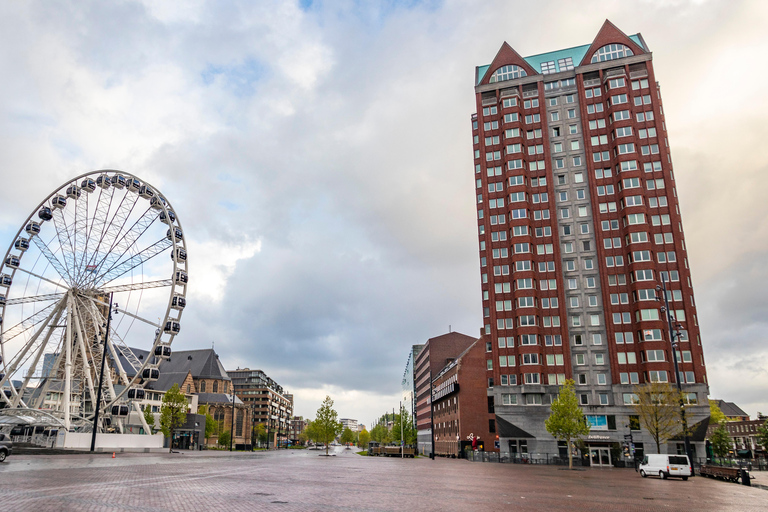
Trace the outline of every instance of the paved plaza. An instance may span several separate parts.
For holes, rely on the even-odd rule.
[[[631,469],[587,469],[572,471],[558,467],[484,463],[428,458],[409,459],[362,457],[349,450],[335,448],[335,457],[321,457],[318,451],[292,450],[238,454],[223,452],[192,452],[177,454],[119,454],[114,459],[109,455],[13,456],[0,465],[0,511],[97,511],[108,510],[155,511],[333,511],[404,511],[599,510],[741,510],[767,510],[768,490],[696,477],[687,481],[642,478]]]

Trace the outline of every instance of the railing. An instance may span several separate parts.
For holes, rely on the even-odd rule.
[[[37,434],[33,435],[19,435],[11,436],[11,439],[14,444],[29,444],[45,448],[54,448],[56,441],[56,436],[50,436],[42,434]]]
[[[523,454],[519,453],[515,454],[501,454],[497,452],[474,451],[468,450],[466,452],[467,459],[474,462],[486,462],[503,463],[526,464],[551,465],[569,465],[568,457],[561,457],[558,455],[546,453]],[[582,458],[573,456],[573,466],[582,466]]]
[[[568,457],[549,453],[511,454],[501,454],[497,452],[490,452],[466,450],[465,454],[468,461],[480,462],[550,465],[568,465]],[[699,468],[703,465],[717,465],[727,467],[745,468],[749,471],[768,471],[768,460],[762,458],[756,459],[728,459],[714,458],[710,460],[703,458],[698,458],[693,461],[694,468]],[[634,467],[634,461],[622,457],[611,461],[613,467]],[[574,466],[590,466],[589,460],[575,455],[572,460]]]

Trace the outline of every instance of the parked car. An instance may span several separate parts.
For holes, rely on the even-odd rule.
[[[658,475],[662,480],[673,476],[682,478],[682,480],[687,480],[692,474],[692,467],[687,455],[650,454],[645,456],[639,466],[639,471],[642,477],[646,477],[649,475]]]
[[[13,447],[13,444],[10,437],[6,434],[0,432],[0,463],[5,461],[7,456],[11,455]]]

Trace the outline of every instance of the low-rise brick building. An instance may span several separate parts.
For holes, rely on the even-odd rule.
[[[489,451],[498,451],[494,444],[496,431],[492,397],[487,396],[485,358],[485,347],[486,339],[482,336],[443,368],[432,380],[432,399],[435,446],[435,454],[439,456],[462,457],[465,447],[472,447],[474,438],[476,447]]]

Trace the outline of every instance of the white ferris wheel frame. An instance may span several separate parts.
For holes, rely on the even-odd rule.
[[[0,403],[5,403],[7,407],[41,409],[51,379],[25,404],[22,397],[54,331],[62,319],[66,320],[62,350],[55,360],[54,368],[59,369],[64,358],[63,423],[67,431],[73,427],[70,406],[73,355],[80,353],[86,382],[80,382],[80,393],[90,392],[91,404],[96,400],[89,365],[100,363],[88,358],[83,324],[90,320],[97,331],[99,347],[106,345],[123,390],[116,393],[109,371],[101,385],[103,390],[102,407],[108,416],[111,406],[125,404],[128,390],[142,388],[156,379],[142,378],[145,370],[156,370],[163,357],[155,356],[158,347],[170,347],[178,331],[173,329],[174,321],[179,327],[184,307],[174,307],[174,299],[185,301],[188,278],[188,253],[179,216],[165,195],[147,181],[124,171],[105,169],[84,173],[65,182],[39,203],[17,231],[0,265],[0,275],[7,274],[13,281],[19,271],[66,290],[61,293],[36,296],[8,297],[0,306],[0,322],[5,320],[7,306],[38,301],[56,301],[10,328],[0,323]],[[72,233],[66,232],[67,240],[71,245],[73,261],[69,262],[62,251],[63,264],[38,234],[29,233],[28,242],[34,243],[68,287],[23,268],[21,264],[26,250],[15,249],[16,242],[22,239],[26,228],[45,207],[51,208],[52,202],[69,188],[103,177],[111,178],[118,175],[126,180],[125,193],[116,209],[112,210],[115,186],[101,187],[88,191],[81,187],[75,198],[75,208],[82,208],[83,197],[98,192],[96,205],[91,215],[85,200],[85,219],[78,219],[76,210]],[[99,299],[112,293],[169,286],[170,292],[163,320],[158,324],[127,310],[113,308],[118,312],[155,327],[155,338],[146,358],[142,363],[111,327],[108,337],[98,321],[105,319],[97,309],[109,307]],[[88,288],[92,295],[87,302],[81,288],[111,277],[105,284],[124,275],[158,255],[166,252],[171,248],[172,273],[167,280]],[[169,245],[161,240],[138,252],[132,246],[161,215],[167,220]],[[15,328],[20,330],[14,337],[31,328],[37,329],[10,361],[6,358],[7,332]],[[3,388],[32,356],[34,358],[19,392],[10,384],[11,398],[7,397]],[[139,199],[148,199],[150,206],[131,227],[126,224]],[[89,260],[88,249],[91,232],[97,223],[101,224],[101,235]],[[99,258],[98,271],[108,262],[107,271],[94,276],[87,276],[95,258]],[[135,370],[135,377],[128,377],[121,364],[119,355],[123,356]],[[40,218],[40,227],[47,222],[54,223],[59,244],[63,246],[62,232],[55,220]],[[127,403],[138,413],[146,433],[150,432],[136,400]],[[102,257],[99,251],[108,231],[112,231],[108,252]],[[141,185],[149,188],[154,198],[145,197],[138,192]],[[134,192],[136,197],[129,209],[122,203]],[[10,293],[13,284],[5,286],[0,281],[0,292]],[[83,244],[84,252],[78,264],[76,248]],[[92,412],[80,418],[82,425],[94,417]],[[16,256],[20,259],[18,266],[8,265],[9,259]],[[85,313],[91,318],[82,318],[80,312],[83,308],[77,301],[85,303]],[[101,204],[102,195],[106,190],[109,197],[105,205]],[[33,351],[33,346],[44,333],[43,341]],[[108,230],[115,222],[123,222],[117,229]],[[184,260],[177,257],[179,248],[185,254]],[[187,281],[180,282],[180,272],[187,276]],[[118,418],[117,427],[123,431],[122,421]],[[75,276],[70,275],[69,270],[81,272]],[[122,252],[116,255],[111,254],[118,249]],[[177,228],[182,237],[176,238]],[[62,213],[62,222],[68,227]],[[98,426],[104,431],[104,422]],[[32,325],[24,328],[25,321]],[[72,344],[76,335],[77,345]]]

